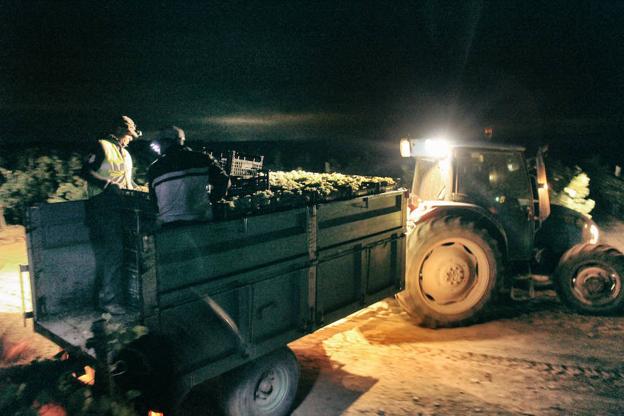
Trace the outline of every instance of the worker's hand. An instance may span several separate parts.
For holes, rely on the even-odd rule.
[[[147,186],[143,185],[137,185],[133,190],[141,192],[147,192],[149,191]]]
[[[121,193],[121,188],[119,184],[115,183],[109,183],[107,187],[106,186],[105,191],[112,193],[116,195],[120,195]]]

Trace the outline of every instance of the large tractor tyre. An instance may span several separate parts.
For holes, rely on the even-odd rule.
[[[462,222],[458,217],[443,217],[419,224],[408,236],[407,251],[406,289],[397,296],[400,305],[422,326],[433,328],[462,326],[481,320],[494,303],[497,290],[497,276],[501,273],[502,267],[501,256],[496,242],[486,231],[477,229],[472,222]]]
[[[229,373],[224,376],[224,391],[221,404],[225,415],[230,416],[274,416],[289,415],[292,408],[297,390],[299,377],[299,367],[295,356],[289,348],[284,347],[259,358]]]
[[[572,247],[563,255],[554,274],[554,280],[557,291],[563,303],[571,309],[580,313],[589,314],[607,315],[616,313],[624,309],[624,289],[622,280],[624,276],[624,255],[614,247],[603,244],[594,244],[582,243]]]

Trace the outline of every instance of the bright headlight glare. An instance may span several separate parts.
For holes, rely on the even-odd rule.
[[[590,235],[591,237],[589,242],[592,244],[597,244],[599,240],[600,234],[598,227],[594,224],[593,223],[590,227]]]
[[[410,157],[411,155],[411,145],[409,139],[401,139],[400,144],[400,152],[402,157]]]
[[[441,139],[425,139],[425,149],[428,154],[432,157],[439,158],[444,158],[448,156],[450,149],[449,143],[445,140]]]

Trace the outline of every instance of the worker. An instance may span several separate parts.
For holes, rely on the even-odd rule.
[[[121,190],[135,190],[139,188],[132,179],[133,160],[126,148],[131,141],[142,135],[131,118],[125,115],[116,119],[113,124],[112,134],[96,142],[83,163],[82,176],[87,182],[88,200],[86,204],[87,221],[96,261],[96,275],[95,284],[97,305],[101,311],[116,315],[126,314],[126,310],[122,305],[123,248],[121,200]]]
[[[229,186],[229,177],[215,159],[206,154],[194,151],[184,145],[185,141],[185,135],[183,130],[176,126],[172,126],[159,131],[156,138],[151,142],[150,147],[159,155],[158,159],[149,166],[147,175],[150,195],[158,211],[158,220],[160,224],[168,226],[177,224],[212,220],[213,216],[212,205],[225,196]]]

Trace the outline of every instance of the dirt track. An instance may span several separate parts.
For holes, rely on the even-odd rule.
[[[302,400],[294,414],[299,416],[318,415],[382,415],[462,415],[469,414],[508,415],[624,415],[624,369],[620,357],[624,335],[624,319],[585,317],[565,313],[555,299],[547,298],[520,308],[527,311],[518,315],[466,328],[441,330],[429,330],[415,327],[394,301],[382,302],[339,325],[318,332],[291,345],[302,362]]]

